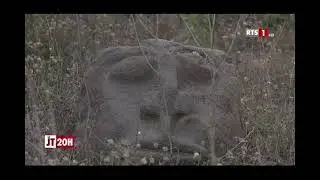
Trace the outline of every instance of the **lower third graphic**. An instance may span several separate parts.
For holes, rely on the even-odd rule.
[[[70,149],[75,148],[75,138],[74,136],[64,135],[45,135],[45,148],[49,148],[53,149],[55,148]]]

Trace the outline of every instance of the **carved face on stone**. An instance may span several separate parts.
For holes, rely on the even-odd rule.
[[[169,48],[170,44],[159,48],[157,44],[153,46],[109,48],[101,53],[97,61],[88,72],[81,99],[79,104],[80,118],[84,123],[89,117],[92,128],[91,135],[100,139],[110,138],[128,143],[132,145],[139,143],[141,148],[152,149],[155,142],[161,146],[172,147],[173,151],[178,150],[182,152],[209,152],[208,130],[213,127],[221,128],[217,133],[221,138],[221,142],[228,142],[223,140],[235,135],[241,137],[241,129],[237,114],[237,91],[236,78],[226,75],[217,69],[214,74],[206,65],[201,65],[192,59],[200,59],[199,54],[175,52]],[[96,139],[95,148],[103,148]]]

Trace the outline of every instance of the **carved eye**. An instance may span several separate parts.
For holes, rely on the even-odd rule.
[[[173,124],[174,128],[177,123],[181,123],[181,121],[185,121],[183,119],[188,116],[188,113],[181,111],[179,111],[175,113],[172,117],[172,126]]]
[[[145,112],[144,115],[145,117],[154,118],[159,118],[159,114],[155,112],[147,111],[149,112]]]
[[[109,79],[110,78],[116,80],[125,80],[129,82],[144,81],[146,81],[152,79],[155,74],[154,73],[153,69],[151,69],[149,64],[147,63],[146,62],[145,57],[141,56],[131,56],[133,57],[128,57],[124,59],[118,63],[114,65],[110,71]],[[156,61],[150,57],[148,56],[149,63],[150,63],[153,68],[157,67]]]
[[[177,120],[177,121],[182,118],[186,116],[187,114],[181,111],[179,112],[178,112],[173,115],[175,120]]]
[[[177,75],[178,85],[179,89],[183,89],[188,88],[191,86],[208,85],[210,84],[212,79],[212,75],[210,69],[205,66],[202,66],[198,64],[194,63],[191,62],[186,59],[181,58],[177,57],[178,61],[179,61],[180,65],[177,69]]]
[[[149,119],[159,119],[160,117],[160,116],[159,112],[158,112],[154,110],[146,109],[142,109],[140,112],[140,118],[142,119],[146,119],[144,120]]]

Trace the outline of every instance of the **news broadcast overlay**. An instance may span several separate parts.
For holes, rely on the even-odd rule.
[[[75,148],[75,136],[65,135],[45,135],[45,148],[55,149],[56,148],[67,149],[71,149]]]
[[[270,33],[268,28],[260,28],[258,29],[246,29],[246,36],[255,37],[263,38],[267,39],[269,37],[274,37],[274,33]]]

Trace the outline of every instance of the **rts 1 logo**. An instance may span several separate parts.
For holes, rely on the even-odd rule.
[[[270,37],[274,37],[274,33],[270,33],[268,28],[262,29],[264,28],[261,28],[257,29],[247,29],[246,31],[246,35],[249,36],[256,37],[265,38]]]
[[[74,136],[58,135],[45,135],[45,148],[58,148],[67,149],[71,149],[75,147],[75,138]]]

